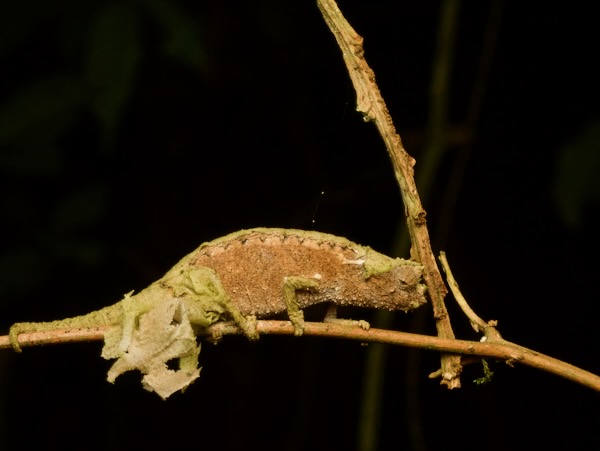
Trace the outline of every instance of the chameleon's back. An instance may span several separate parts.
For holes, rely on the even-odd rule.
[[[263,317],[283,312],[286,308],[283,298],[284,278],[292,276],[316,280],[319,286],[310,290],[299,290],[296,294],[300,308],[322,302],[333,302],[339,305],[347,305],[394,310],[407,310],[415,308],[424,303],[424,286],[419,283],[422,270],[422,266],[400,259],[393,259],[340,237],[317,232],[283,229],[253,229],[238,232],[200,246],[190,257],[189,263],[194,266],[205,266],[215,269],[226,292],[243,315],[254,314]]]

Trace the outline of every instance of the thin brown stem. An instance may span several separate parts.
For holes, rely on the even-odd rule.
[[[507,341],[497,342],[480,342],[452,339],[416,334],[378,329],[365,330],[360,327],[336,324],[305,322],[304,335],[355,340],[362,342],[384,343],[424,349],[445,353],[498,358],[506,361],[510,364],[520,364],[540,369],[554,374],[600,392],[600,377],[567,363]],[[102,339],[105,331],[110,327],[99,327],[86,329],[61,330],[23,334],[19,335],[19,341],[23,347],[45,344],[67,343],[98,340]],[[294,328],[290,321],[262,321],[257,321],[257,329],[260,334],[285,335],[294,335]],[[211,327],[208,332],[212,336],[220,336],[234,334],[244,334],[232,323],[218,323]],[[8,336],[0,336],[0,349],[11,347]]]
[[[364,120],[374,122],[384,142],[391,159],[404,204],[408,228],[411,239],[411,256],[425,266],[423,275],[432,303],[439,338],[452,339],[454,335],[444,301],[447,291],[432,251],[426,221],[426,213],[421,204],[415,181],[413,168],[415,161],[405,150],[375,80],[374,72],[368,65],[364,56],[363,39],[348,23],[333,0],[316,0],[325,20],[340,48],[357,96],[357,111],[363,114]],[[443,354],[441,364],[442,382],[450,388],[460,387],[459,375],[462,369],[459,356]]]
[[[452,293],[456,301],[463,312],[469,320],[473,328],[477,332],[483,332],[486,337],[494,336],[493,337],[499,336],[495,328],[496,322],[494,321],[486,322],[474,312],[460,291],[458,283],[455,279],[449,265],[445,252],[441,252],[439,258],[446,276],[446,279]]]

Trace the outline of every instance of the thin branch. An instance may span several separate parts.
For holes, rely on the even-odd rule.
[[[20,348],[26,347],[39,346],[50,344],[72,343],[94,341],[104,339],[104,333],[111,327],[107,326],[99,326],[101,327],[88,328],[70,329],[66,330],[62,329],[47,331],[24,333],[19,334],[18,338]],[[8,335],[0,336],[0,349],[8,349],[13,348]]]
[[[411,256],[425,266],[423,275],[432,303],[438,336],[442,338],[453,339],[454,335],[444,301],[447,290],[443,281],[432,250],[426,225],[426,213],[421,204],[414,178],[413,168],[415,161],[405,150],[375,80],[375,75],[364,57],[363,39],[346,20],[333,0],[316,0],[325,20],[340,48],[351,79],[357,94],[357,111],[361,112],[365,121],[373,121],[382,137],[392,162],[396,178],[399,185],[405,208],[407,223],[412,245]],[[441,361],[442,371],[442,382],[450,388],[460,387],[459,375],[462,367],[458,356],[444,354]]]
[[[362,342],[384,343],[424,349],[434,351],[471,356],[493,357],[504,360],[511,365],[517,363],[546,371],[600,392],[600,377],[567,363],[507,341],[497,342],[481,342],[452,339],[416,334],[378,329],[365,330],[359,327],[339,324],[306,322],[303,335],[355,340]],[[101,340],[108,326],[85,329],[60,330],[22,334],[18,337],[22,347],[38,345]],[[290,321],[267,321],[261,320],[256,322],[259,334],[284,335],[294,335],[294,328]],[[218,337],[234,334],[244,334],[232,323],[217,323],[209,328],[207,333],[212,337]],[[0,349],[11,347],[8,336],[0,336]]]

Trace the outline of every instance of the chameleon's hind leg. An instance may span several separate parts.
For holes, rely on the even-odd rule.
[[[342,319],[337,317],[337,305],[332,303],[331,303],[328,308],[324,318],[324,322],[329,322],[329,323],[345,325],[356,326],[360,327],[365,330],[370,330],[370,325],[367,321],[363,320]]]
[[[204,267],[189,268],[184,275],[185,285],[190,302],[191,308],[190,320],[193,324],[205,328],[223,319],[223,316],[229,316],[242,331],[247,338],[251,340],[258,340],[259,336],[256,327],[256,317],[252,315],[244,316],[233,303],[223,287],[218,275],[212,268]],[[218,341],[218,337],[213,337],[215,341]]]
[[[314,279],[303,277],[294,276],[284,277],[283,290],[283,295],[287,310],[288,316],[294,327],[294,336],[302,336],[304,329],[304,315],[298,304],[296,294],[296,290],[309,290],[318,286],[318,281]]]

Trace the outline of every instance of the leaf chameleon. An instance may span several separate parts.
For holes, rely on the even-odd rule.
[[[144,374],[143,384],[146,389],[156,392],[165,399],[173,393],[186,387],[199,376],[198,357],[200,348],[194,335],[219,321],[233,321],[250,340],[257,340],[256,318],[264,318],[285,312],[294,326],[295,335],[302,335],[304,326],[303,308],[320,303],[406,311],[416,308],[425,303],[425,287],[420,282],[423,267],[412,261],[389,257],[340,237],[320,232],[285,229],[257,228],[236,232],[201,245],[178,263],[161,278],[137,294],[130,293],[114,305],[80,316],[51,322],[17,323],[11,327],[9,335],[13,348],[20,353],[19,334],[42,331],[112,326],[106,334],[102,356],[107,359],[117,359],[107,375],[110,382],[127,370],[138,369]],[[169,369],[167,362],[174,359],[179,361],[179,370]],[[365,321],[353,321],[358,325],[369,328]]]

